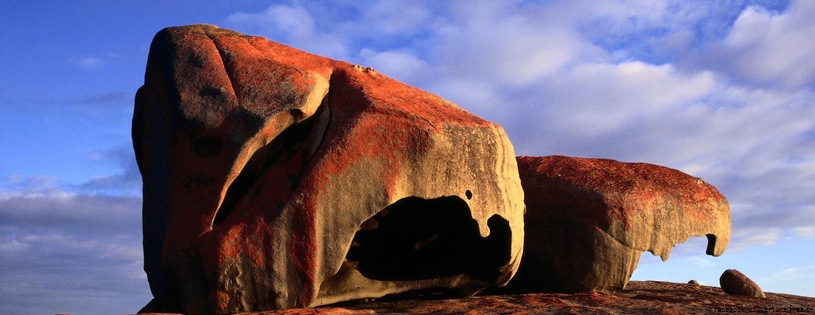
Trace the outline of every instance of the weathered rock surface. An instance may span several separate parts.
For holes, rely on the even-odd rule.
[[[625,163],[612,160],[566,157],[562,156],[532,157],[518,157],[518,165],[524,190],[527,209],[525,220],[526,238],[523,258],[518,272],[504,292],[611,292],[624,288],[637,265],[642,252],[649,251],[667,261],[672,247],[692,236],[708,236],[707,254],[717,256],[724,252],[730,237],[730,216],[728,202],[714,187],[699,179],[670,168],[644,163]]]
[[[190,313],[224,313],[317,306],[340,301],[382,296],[412,290],[444,288],[469,295],[486,286],[506,284],[517,269],[523,245],[523,196],[513,148],[501,127],[481,119],[436,96],[398,82],[370,69],[313,55],[262,38],[247,36],[213,26],[195,25],[161,30],[151,45],[144,85],[137,93],[133,122],[133,142],[144,185],[144,236],[145,268],[155,300],[146,311],[180,311]]]
[[[739,271],[734,269],[728,269],[723,272],[719,279],[721,288],[724,292],[729,294],[765,298],[766,296],[762,289],[751,279]]]
[[[702,314],[727,313],[789,313],[806,314],[815,313],[815,298],[783,294],[767,293],[767,299],[757,299],[752,297],[729,295],[717,287],[654,281],[631,281],[627,287],[613,294],[591,293],[537,293],[510,295],[478,296],[460,299],[414,300],[363,303],[351,305],[251,313],[244,315],[357,314],[528,314]]]

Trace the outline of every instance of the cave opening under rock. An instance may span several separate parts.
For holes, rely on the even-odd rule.
[[[366,278],[385,281],[404,281],[436,278],[453,275],[465,274],[475,279],[492,282],[501,274],[499,268],[507,264],[510,258],[511,232],[508,221],[495,214],[486,222],[491,231],[488,237],[481,237],[478,224],[471,216],[468,204],[456,195],[431,199],[426,199],[415,197],[404,198],[387,207],[363,223],[359,231],[355,234],[351,247],[346,256],[348,261],[357,263],[357,269]]]

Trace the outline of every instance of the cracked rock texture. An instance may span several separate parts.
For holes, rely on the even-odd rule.
[[[137,92],[132,131],[134,148],[144,184],[143,216],[145,268],[155,300],[143,311],[172,311],[190,313],[229,313],[314,306],[416,290],[445,290],[468,296],[487,286],[506,284],[518,268],[523,246],[523,195],[512,145],[501,127],[473,115],[439,97],[395,81],[370,69],[313,55],[271,41],[205,25],[165,28],[153,38],[143,85]]]
[[[536,157],[520,156],[518,162],[527,208],[525,219],[526,239],[521,265],[516,276],[502,292],[612,292],[624,288],[636,268],[642,252],[649,251],[667,261],[672,248],[692,236],[706,236],[708,240],[707,255],[719,256],[724,252],[730,237],[730,215],[728,202],[717,189],[700,179],[670,168],[646,163],[625,163],[612,160],[558,156]]]

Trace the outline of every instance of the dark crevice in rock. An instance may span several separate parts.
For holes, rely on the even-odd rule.
[[[313,155],[323,144],[323,140],[328,132],[331,122],[331,109],[330,102],[332,94],[330,87],[329,88],[321,103],[319,108],[312,117],[313,119],[317,120],[313,129],[313,134],[315,138],[311,141],[311,145],[308,152],[309,155]],[[330,82],[331,77],[329,77]]]
[[[210,40],[217,50],[220,57],[224,73],[225,73],[234,94],[237,99],[238,95],[239,88],[236,84],[236,81],[234,77],[234,69],[229,69],[228,63],[232,63],[232,59],[228,52],[224,51],[222,47],[218,43],[216,38],[208,31],[206,31],[206,35]],[[223,91],[219,91],[219,94],[225,92]]]
[[[366,278],[387,281],[403,281],[427,279],[453,275],[467,274],[476,279],[490,282],[495,280],[501,273],[499,269],[509,262],[510,256],[511,234],[508,221],[495,214],[488,221],[490,235],[484,239],[480,236],[478,224],[473,220],[467,203],[457,196],[426,199],[410,197],[402,199],[384,209],[362,225],[363,229],[357,232],[346,258],[358,263],[358,271]]]
[[[299,124],[292,125],[282,132],[269,143],[254,152],[233,182],[229,186],[220,207],[217,211],[213,221],[213,227],[225,221],[233,209],[254,185],[257,180],[274,164],[286,164],[291,158],[302,158],[306,159],[314,153],[315,148],[319,146],[327,129],[325,127],[328,123],[329,115],[323,115],[323,111],[328,111],[325,99],[316,113]],[[292,190],[299,180],[294,178],[287,178]]]

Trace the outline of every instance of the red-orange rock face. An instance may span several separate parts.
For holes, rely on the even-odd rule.
[[[257,37],[246,36],[212,26],[195,25],[159,31],[152,44],[144,84],[137,93],[133,124],[133,143],[144,184],[144,233],[145,269],[156,300],[151,308],[192,313],[224,313],[312,306],[420,289],[446,288],[472,293],[486,286],[506,284],[517,269],[523,244],[523,194],[512,147],[501,127],[481,119],[436,96],[408,86],[368,69],[310,54]]]
[[[517,157],[527,208],[525,220],[526,238],[523,259],[517,275],[506,288],[511,292],[611,292],[624,288],[634,270],[643,251],[649,251],[667,261],[672,247],[692,236],[708,236],[707,254],[717,256],[724,252],[730,237],[730,216],[728,202],[718,190],[702,180],[670,168],[644,163],[626,163],[605,159],[578,158],[561,156],[533,157]]]

